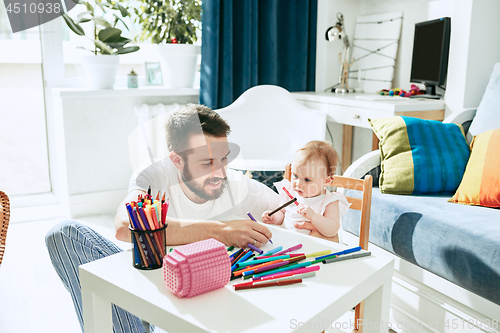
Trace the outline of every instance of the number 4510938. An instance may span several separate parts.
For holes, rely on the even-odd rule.
[[[61,13],[62,8],[61,7],[61,3],[52,3],[49,2],[45,3],[37,3],[39,4],[33,3],[28,4],[26,3],[9,3],[6,8],[7,13],[13,13],[17,14],[22,13],[27,14],[32,13],[30,14],[39,13],[48,13],[46,14],[55,13]]]
[[[498,329],[499,323],[497,319],[492,320],[488,319],[482,320],[475,320],[471,319],[467,321],[463,319],[447,319],[444,324],[444,327],[448,329],[464,329],[468,328],[471,329],[475,327],[482,328],[487,328]]]

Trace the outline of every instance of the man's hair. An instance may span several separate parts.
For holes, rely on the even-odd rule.
[[[204,135],[208,135],[216,137],[222,137],[227,136],[230,132],[230,126],[222,119],[218,113],[203,105],[193,104],[188,104],[170,115],[165,126],[166,130],[167,150],[181,154],[189,148],[189,141],[191,136],[197,134],[201,134],[201,130]]]
[[[331,144],[327,142],[323,141],[316,140],[309,142],[297,151],[295,159],[299,164],[299,166],[305,165],[308,161],[312,160],[316,160],[324,162],[328,176],[332,176],[335,174],[336,168],[339,162],[339,157],[337,153]]]

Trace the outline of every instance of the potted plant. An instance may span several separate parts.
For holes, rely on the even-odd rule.
[[[197,34],[201,29],[201,0],[141,0],[138,8],[135,8],[136,20],[142,27],[142,31],[137,38],[140,41],[148,41],[158,45],[158,50],[162,67],[163,79],[165,86],[169,88],[184,87],[193,87],[197,63],[197,59],[201,49],[199,45],[193,45],[197,40]]]
[[[132,40],[122,36],[122,30],[117,27],[118,22],[122,22],[125,27],[129,29],[122,19],[130,15],[127,9],[118,2],[110,0],[96,0],[92,3],[81,0],[72,0],[78,4],[85,6],[86,11],[79,14],[75,20],[67,14],[62,15],[67,25],[75,34],[86,37],[92,41],[94,48],[90,51],[93,55],[83,57],[82,59],[90,86],[95,89],[112,89],[114,84],[115,77],[119,61],[118,55],[134,52],[139,50],[139,46],[125,46]],[[87,22],[91,22],[94,26],[90,27],[83,27]],[[92,33],[91,37],[85,35]]]

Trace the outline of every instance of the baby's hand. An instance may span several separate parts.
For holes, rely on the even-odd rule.
[[[301,215],[305,217],[310,220],[312,220],[312,218],[315,213],[309,206],[304,204],[300,204],[297,208],[297,212]]]
[[[262,215],[262,222],[268,224],[278,224],[278,222],[276,218],[276,215],[274,214],[270,216],[269,217],[269,213],[272,211],[265,211]]]
[[[271,224],[272,219],[273,221],[274,215],[270,216],[269,215],[270,211],[266,211],[262,214],[262,218],[261,218],[263,223]]]

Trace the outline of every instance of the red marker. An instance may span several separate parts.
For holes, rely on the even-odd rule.
[[[262,288],[276,286],[281,286],[302,283],[302,279],[292,279],[290,280],[286,280],[270,282],[259,284],[248,285],[242,286],[235,286],[235,290],[252,289],[258,288]]]
[[[290,199],[294,199],[294,198],[288,191],[284,186],[283,189],[287,195],[288,195]],[[295,205],[297,206],[300,204],[296,201],[294,201]]]

